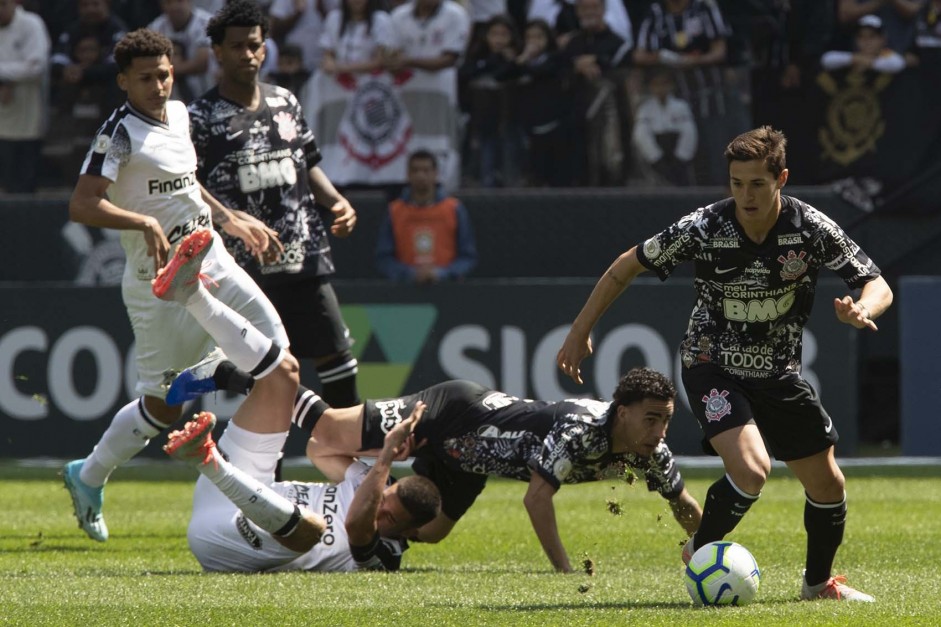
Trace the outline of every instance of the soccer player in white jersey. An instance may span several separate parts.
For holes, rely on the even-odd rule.
[[[236,414],[289,420],[298,383],[298,363],[287,351],[288,340],[276,311],[263,293],[226,252],[212,221],[239,238],[256,254],[264,255],[272,241],[264,225],[226,209],[196,182],[196,156],[190,139],[188,115],[184,103],[167,101],[172,87],[171,42],[162,35],[143,29],[128,34],[115,46],[119,85],[129,97],[102,126],[84,163],[69,204],[71,220],[94,226],[120,230],[127,261],[122,284],[124,299],[136,341],[139,398],[120,409],[88,458],[67,463],[62,472],[81,528],[94,540],[106,541],[109,533],[101,513],[104,485],[113,470],[143,449],[150,439],[181,417],[181,408],[165,404],[166,389],[174,374],[195,361],[215,344],[257,377],[257,383]],[[213,294],[201,283],[201,274],[212,278]],[[169,255],[176,247],[177,255],[163,271]]]
[[[205,570],[249,572],[297,570],[323,571],[378,570],[398,570],[407,542],[405,538],[440,513],[440,492],[429,479],[414,474],[398,481],[390,480],[391,461],[409,449],[407,442],[425,407],[419,403],[408,417],[386,435],[380,454],[371,468],[347,455],[334,461],[345,466],[344,479],[338,483],[274,482],[275,468],[291,423],[282,420],[279,432],[268,432],[272,423],[255,416],[233,418],[216,447],[210,435],[215,419],[211,413],[201,412],[181,430],[171,433],[164,449],[172,457],[195,464],[202,476],[197,481],[188,533],[189,547]]]

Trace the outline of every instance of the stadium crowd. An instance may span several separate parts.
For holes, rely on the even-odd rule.
[[[776,102],[822,67],[901,68],[917,64],[921,50],[941,48],[941,1],[932,0],[765,0],[744,3],[721,0],[411,0],[259,0],[272,25],[262,79],[295,91],[324,153],[324,169],[340,187],[400,186],[405,180],[407,154],[423,147],[439,158],[441,180],[447,187],[554,186],[621,186],[641,182],[676,185],[724,183],[725,173],[709,159],[733,135],[767,119]],[[206,23],[226,0],[0,0],[0,154],[4,175],[0,188],[8,193],[70,186],[101,121],[124,97],[115,84],[114,44],[125,32],[148,26],[174,41],[175,97],[188,103],[216,84],[220,70],[205,32]],[[878,41],[869,53],[859,50],[858,31],[870,32]]]

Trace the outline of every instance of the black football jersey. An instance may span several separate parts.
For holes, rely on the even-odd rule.
[[[716,363],[731,375],[746,380],[772,379],[792,371],[800,372],[802,332],[811,312],[819,271],[823,266],[837,273],[851,290],[859,288],[880,275],[880,270],[844,231],[824,214],[798,199],[781,195],[781,215],[763,243],[757,245],[747,237],[735,217],[735,202],[729,198],[693,212],[636,247],[639,262],[664,280],[683,261],[694,261],[697,298],[680,350],[684,365],[689,368],[697,363]]]
[[[245,210],[277,231],[286,251],[276,263],[262,266],[234,238],[226,237],[227,246],[236,258],[263,286],[299,275],[328,275],[334,271],[327,232],[310,187],[309,172],[321,159],[320,151],[295,96],[285,88],[261,83],[261,103],[254,112],[222,97],[216,86],[189,106],[192,138],[198,161],[197,176],[205,188],[229,208]]]

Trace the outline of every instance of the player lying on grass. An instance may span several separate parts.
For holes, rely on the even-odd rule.
[[[407,418],[388,432],[372,468],[350,457],[333,459],[343,478],[337,484],[274,481],[275,468],[290,427],[285,421],[280,432],[270,432],[270,422],[255,418],[232,419],[216,446],[211,434],[216,417],[207,411],[197,415],[181,429],[170,434],[164,450],[173,458],[195,464],[201,475],[197,481],[188,533],[189,548],[206,571],[246,572],[295,570],[346,571],[357,569],[398,570],[403,552],[409,547],[405,538],[440,512],[440,494],[434,484],[422,476],[409,476],[397,481],[389,478],[391,461],[408,448],[406,443],[426,407],[417,403]]]
[[[412,467],[418,475],[430,478],[442,493],[442,508],[439,517],[418,529],[413,539],[433,543],[444,539],[482,491],[490,474],[529,482],[524,503],[539,541],[556,570],[569,573],[572,569],[557,528],[553,497],[562,484],[628,476],[634,468],[644,475],[649,489],[657,491],[669,501],[675,518],[689,535],[697,530],[701,516],[700,505],[689,495],[664,439],[674,410],[675,386],[661,373],[646,368],[632,370],[621,379],[611,402],[580,399],[553,402],[524,400],[466,381],[449,381],[404,397],[374,400],[349,408],[331,408],[311,391],[303,389],[295,406],[294,423],[311,434],[307,455],[332,481],[342,478],[350,455],[370,455],[382,446],[384,436],[406,419],[420,402],[429,407],[410,442],[415,459]],[[186,371],[173,384],[167,398],[181,400],[211,389],[231,389],[229,377],[235,370],[231,364],[212,362]]]

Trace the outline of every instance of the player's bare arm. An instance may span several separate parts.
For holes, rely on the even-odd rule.
[[[685,489],[676,497],[668,501],[670,505],[674,518],[687,533],[688,535],[692,535],[699,527],[702,516],[702,510],[698,502]]]
[[[883,314],[893,302],[893,293],[884,278],[880,276],[866,284],[862,289],[859,300],[854,300],[850,295],[834,299],[834,306],[836,315],[839,321],[859,329],[868,328],[874,331],[879,330],[874,320]]]
[[[597,322],[608,308],[617,298],[645,268],[637,259],[635,246],[618,257],[599,280],[585,304],[573,323],[557,356],[557,365],[567,375],[579,384],[583,383],[580,373],[580,364],[592,351],[590,336],[591,331]]]
[[[154,217],[141,214],[115,205],[107,199],[107,190],[112,182],[105,177],[83,173],[79,178],[71,196],[69,204],[69,214],[72,221],[96,227],[120,230],[136,230],[143,233],[147,247],[147,255],[154,258],[154,268],[155,272],[164,266],[167,262],[170,245],[159,223]]]
[[[349,201],[339,193],[322,170],[317,165],[309,169],[310,180],[314,195],[318,202],[325,206],[329,207],[334,216],[333,223],[330,228],[331,233],[337,237],[344,238],[349,236],[355,227],[356,221],[356,213]]]
[[[554,569],[559,572],[568,573],[573,571],[558,531],[553,502],[554,495],[557,490],[537,473],[533,472],[524,500],[524,504],[529,515],[534,530],[542,546]]]
[[[277,233],[256,219],[246,219],[244,212],[236,212],[226,207],[200,184],[201,199],[210,207],[213,222],[229,235],[239,238],[254,257],[261,263],[265,262],[265,254],[271,247],[270,241],[273,236],[277,240]]]
[[[418,401],[409,417],[398,424],[386,435],[383,448],[369,472],[358,488],[350,504],[345,524],[350,544],[354,546],[362,546],[371,542],[379,528],[376,517],[391,470],[391,464],[411,434],[426,408],[424,403]]]

